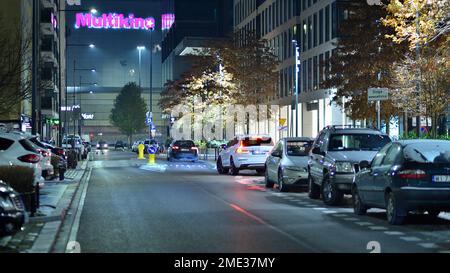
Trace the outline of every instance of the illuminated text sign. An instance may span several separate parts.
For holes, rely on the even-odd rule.
[[[101,29],[132,29],[153,30],[155,27],[155,20],[153,17],[143,18],[136,17],[135,18],[133,14],[129,14],[127,17],[123,14],[110,13],[108,14],[103,14],[100,16],[96,16],[90,13],[76,13],[76,22],[75,27],[79,28],[83,27]]]

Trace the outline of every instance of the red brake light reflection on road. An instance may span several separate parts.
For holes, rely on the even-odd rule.
[[[19,160],[26,163],[38,163],[40,161],[40,157],[38,155],[32,154],[29,154],[22,156],[17,159]]]

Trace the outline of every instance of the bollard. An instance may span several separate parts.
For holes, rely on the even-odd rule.
[[[152,164],[151,165],[155,164],[155,154],[149,154],[148,164]]]
[[[144,154],[145,145],[143,144],[139,144],[138,147],[138,159],[145,159]]]

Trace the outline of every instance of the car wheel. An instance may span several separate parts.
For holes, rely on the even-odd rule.
[[[354,213],[358,215],[364,215],[366,214],[368,209],[367,206],[364,205],[359,194],[357,187],[354,187],[353,191],[352,189],[353,201],[353,205]]]
[[[283,181],[283,174],[282,170],[279,170],[278,173],[278,187],[280,192],[286,192],[288,191],[288,187]]]
[[[270,181],[267,166],[265,169],[265,184],[266,188],[273,188],[274,184],[274,183]]]
[[[434,218],[440,216],[438,215],[442,212],[440,210],[436,210],[432,209],[433,210],[427,210],[429,216],[434,217]]]
[[[308,195],[310,199],[319,199],[320,197],[320,187],[314,183],[314,181],[311,175],[309,175],[308,178],[308,185],[309,183],[308,191]]]
[[[233,158],[230,158],[230,174],[234,176],[238,175],[239,174],[239,170],[234,164]]]
[[[338,188],[337,190],[336,184],[332,183],[331,182],[329,178],[328,177],[323,181],[322,192],[323,202],[327,205],[331,206],[335,206],[340,204],[343,198],[343,194]]]
[[[227,174],[229,172],[229,168],[227,168],[223,167],[222,161],[221,157],[219,157],[216,164],[218,173],[221,174]]]
[[[404,221],[406,216],[406,212],[398,207],[397,201],[395,197],[394,193],[391,192],[387,194],[386,201],[386,207],[387,219],[390,225],[401,225]]]

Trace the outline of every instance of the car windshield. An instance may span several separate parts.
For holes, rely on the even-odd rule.
[[[312,141],[288,141],[287,144],[286,149],[288,157],[289,156],[307,156],[310,150],[312,145]]]
[[[190,148],[196,145],[194,143],[193,141],[176,141],[174,144],[174,146],[177,146],[183,148]]]
[[[256,137],[254,138],[246,138],[242,140],[241,141],[241,145],[245,147],[258,146],[273,146],[273,143],[272,138],[268,137]]]
[[[425,163],[450,163],[450,141],[440,141],[438,142],[421,142],[408,145],[403,149],[404,156],[407,161]]]
[[[335,134],[330,137],[329,144],[329,151],[378,151],[382,149],[387,143],[391,142],[390,138],[386,135],[370,134]]]

